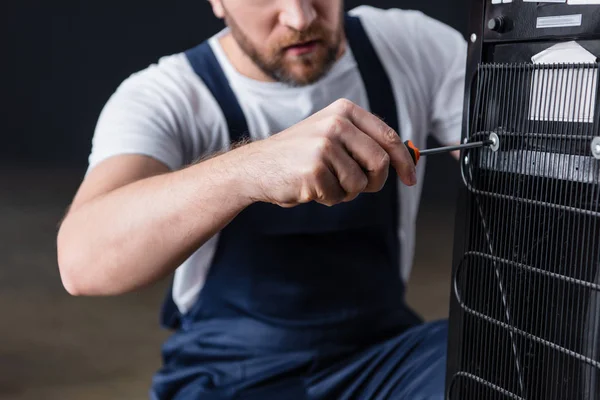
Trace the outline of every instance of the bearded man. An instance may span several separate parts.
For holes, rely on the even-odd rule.
[[[447,329],[445,321],[425,323],[405,303],[405,288],[412,265],[416,219],[424,169],[415,167],[403,140],[424,148],[427,135],[433,133],[443,145],[460,142],[466,50],[466,42],[458,32],[420,12],[362,6],[345,13],[343,0],[210,0],[214,14],[226,22],[225,29],[184,53],[170,55],[125,80],[105,105],[94,133],[88,171],[62,223],[57,239],[59,267],[65,289],[74,296],[108,296],[131,292],[174,274],[162,311],[162,323],[174,332],[163,347],[163,365],[153,379],[150,395],[154,399],[443,399]]]

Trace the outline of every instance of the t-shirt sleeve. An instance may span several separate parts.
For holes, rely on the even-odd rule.
[[[107,158],[118,155],[129,154],[136,154],[149,156],[163,163],[173,171],[183,165],[185,157],[184,143],[185,121],[185,104],[182,104],[182,95],[162,65],[154,65],[132,75],[122,82],[106,103],[101,112],[93,136],[88,171]]]
[[[460,33],[451,27],[422,14],[423,22],[418,25],[421,30],[423,60],[427,63],[428,80],[431,100],[430,111],[430,119],[431,133],[443,144],[460,143],[463,116],[464,100],[464,91],[467,55],[467,42]]]
[[[359,6],[352,13],[364,15],[374,36],[379,41],[380,55],[387,61],[390,74],[396,79],[400,79],[407,101],[415,103],[411,105],[423,113],[428,131],[423,134],[433,134],[442,144],[460,142],[461,132],[467,45],[466,41],[457,30],[419,11],[394,8],[384,10],[368,6]]]

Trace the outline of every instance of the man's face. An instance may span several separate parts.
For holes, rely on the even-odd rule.
[[[295,86],[299,86],[314,83],[329,71],[339,55],[343,41],[343,7],[342,0],[211,0],[216,14],[224,19],[238,45],[263,72],[275,80]]]

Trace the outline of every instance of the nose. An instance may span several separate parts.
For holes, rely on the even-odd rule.
[[[279,22],[283,25],[298,31],[301,31],[309,27],[316,18],[316,11],[312,4],[312,0],[291,0],[286,2],[282,12],[280,14]]]

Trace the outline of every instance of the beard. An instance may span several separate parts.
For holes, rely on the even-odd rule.
[[[244,33],[225,9],[225,22],[229,28],[233,37],[245,54],[268,76],[274,80],[295,87],[309,85],[316,82],[327,74],[336,61],[341,47],[343,27],[343,18],[340,18],[340,25],[336,31],[331,31],[316,23],[301,31],[290,30],[285,36],[278,39],[276,43],[270,44],[266,50],[260,51]],[[289,55],[286,49],[293,45],[306,42],[315,42],[316,46],[311,52],[297,55]]]

